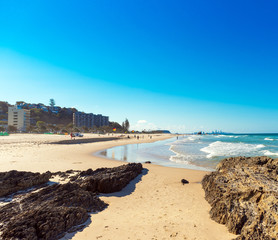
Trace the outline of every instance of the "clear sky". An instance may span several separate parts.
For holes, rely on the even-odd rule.
[[[260,1],[254,0],[236,0],[232,1],[214,0],[183,0],[179,1],[151,0],[146,1],[134,0],[86,0],[54,0],[40,1],[34,0],[0,0],[0,100],[13,104],[19,100],[34,103],[48,104],[50,98],[54,98],[58,106],[75,107],[81,111],[97,113],[110,116],[110,121],[122,122],[127,117],[133,129],[168,129],[174,132],[210,131],[216,129],[231,132],[278,132],[278,27],[277,0]]]

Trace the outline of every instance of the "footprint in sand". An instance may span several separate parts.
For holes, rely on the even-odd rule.
[[[163,227],[166,232],[169,231],[168,227],[165,225]]]
[[[178,234],[178,232],[174,233],[173,233],[169,236],[172,237],[176,237]]]

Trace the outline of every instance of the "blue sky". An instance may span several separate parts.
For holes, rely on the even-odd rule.
[[[55,98],[57,105],[76,108],[86,112],[101,113],[109,116],[111,121],[122,122],[125,118],[129,119],[133,129],[169,129],[174,132],[210,131],[217,129],[232,132],[278,132],[278,109],[277,100],[278,78],[278,28],[277,1],[207,1],[203,0],[185,1],[138,1],[123,0],[75,1],[66,0],[55,1],[16,0],[12,1],[0,1],[0,90],[0,99],[12,103],[18,100],[48,104],[50,98]]]

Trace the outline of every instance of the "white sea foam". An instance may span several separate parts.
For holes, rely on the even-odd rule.
[[[202,152],[208,153],[207,158],[211,158],[219,156],[241,156],[239,155],[245,156],[260,152],[260,149],[264,148],[266,146],[262,144],[256,144],[236,143],[232,143],[217,141],[212,143],[208,146],[201,149]]]
[[[263,140],[270,141],[274,141],[276,139],[266,138]]]
[[[189,137],[183,139],[184,142],[193,142],[201,138],[199,137],[201,136],[195,135],[192,135],[188,136]]]
[[[170,159],[169,160],[177,163],[188,164],[189,164],[188,158],[187,160],[186,160],[184,155],[178,154],[174,156],[170,156]]]
[[[191,169],[198,170],[209,171],[213,171],[214,169],[214,168],[202,166],[196,165],[194,164],[193,157],[192,155],[186,155],[178,154],[174,156],[171,156],[169,159],[170,161],[181,165],[186,166],[186,168]]]
[[[189,145],[173,145],[168,149],[171,151],[176,154],[171,156],[170,156],[169,160],[172,162],[186,166],[186,168],[198,170],[211,171],[214,169],[212,167],[196,165],[196,160],[200,159],[205,158],[205,154],[201,153],[199,148],[196,148],[198,144],[194,143],[190,143]],[[185,149],[184,146],[188,146]]]
[[[174,142],[167,143],[164,145],[171,145],[169,146],[176,145],[184,145],[186,143],[195,142],[196,140],[200,140],[201,137],[196,135],[190,135],[182,138],[181,136],[179,139]]]
[[[219,138],[237,138],[240,136],[228,135],[217,135],[214,137]]]
[[[269,156],[278,156],[278,152],[274,153],[268,150],[266,150],[265,152],[264,150],[264,155]]]

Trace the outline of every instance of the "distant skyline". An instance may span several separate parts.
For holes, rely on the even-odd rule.
[[[54,98],[57,105],[76,108],[81,111],[99,113],[109,116],[111,121],[121,122],[128,118],[133,130],[150,129],[167,129],[173,132],[183,133],[188,132],[221,130],[226,132],[245,133],[278,132],[278,103],[277,99],[278,79],[278,28],[277,1],[208,1],[130,1],[126,0],[112,1],[53,1],[16,0],[0,2],[0,101],[7,101],[12,104],[20,100],[27,102],[49,104],[49,99]]]

